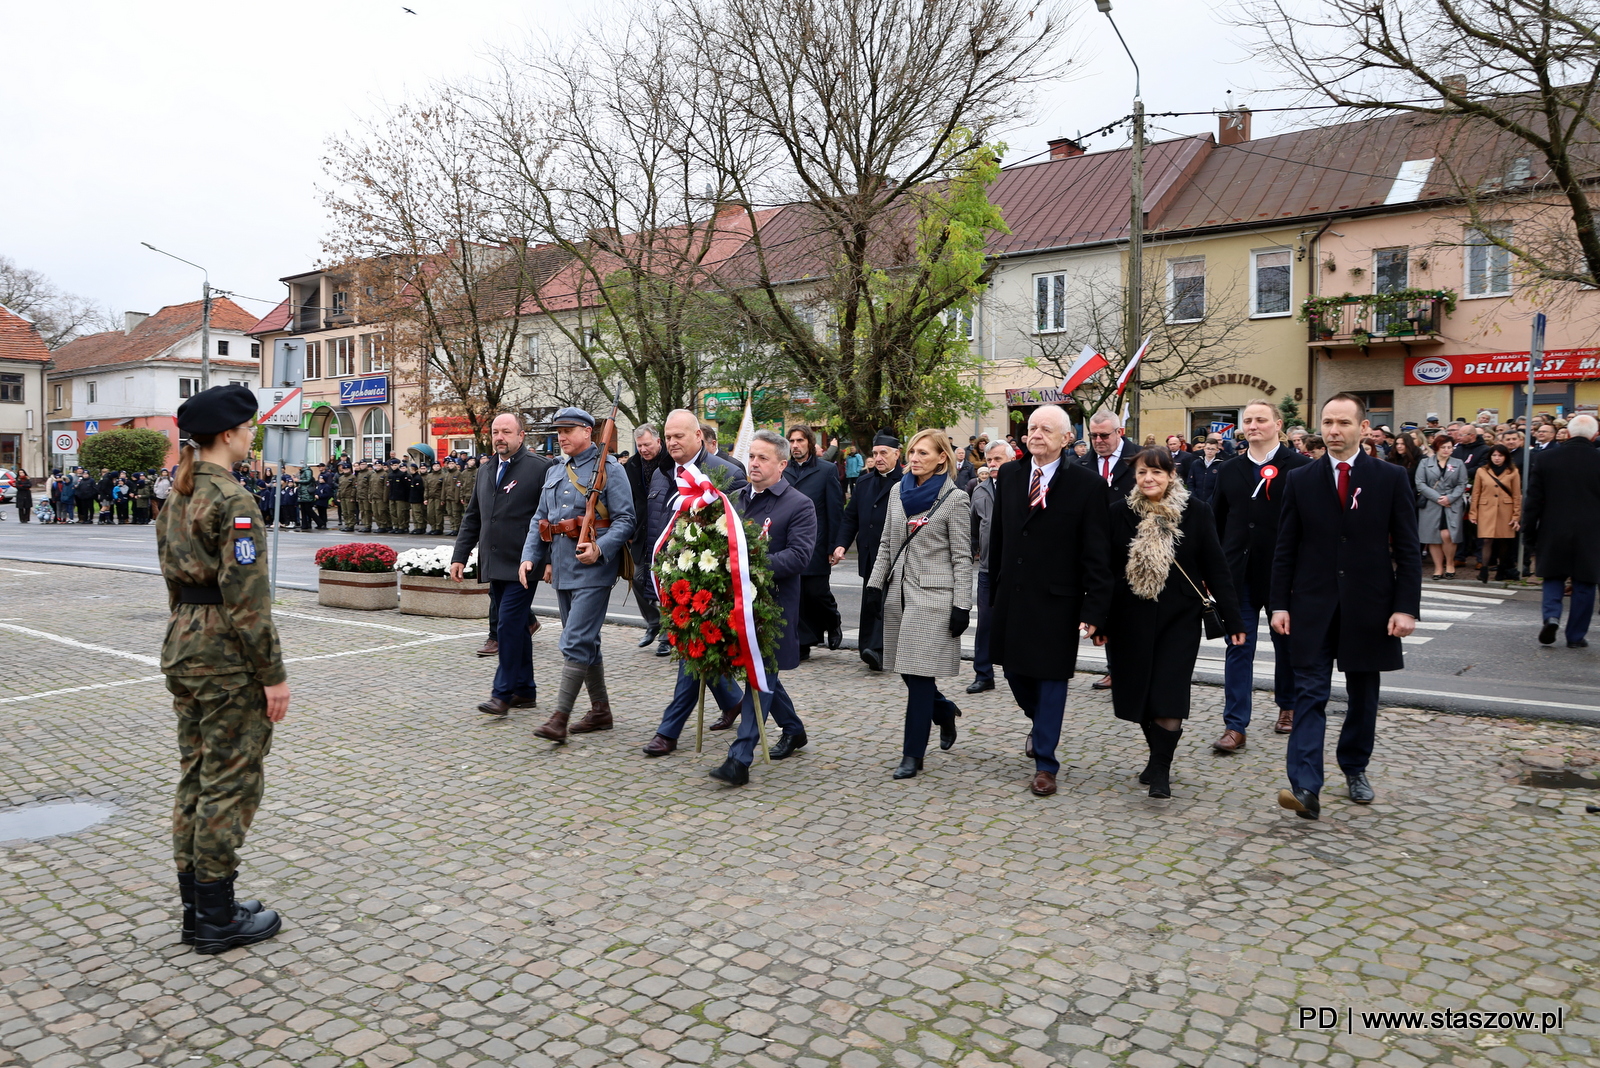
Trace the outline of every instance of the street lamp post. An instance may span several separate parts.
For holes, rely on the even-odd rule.
[[[202,391],[210,387],[210,331],[212,300],[212,290],[209,284],[209,274],[206,268],[158,248],[146,242],[140,242],[144,247],[201,270],[203,275],[201,375],[200,387]]]
[[[1125,317],[1124,360],[1131,359],[1138,349],[1143,332],[1142,311],[1144,211],[1143,206],[1143,171],[1145,140],[1144,107],[1142,100],[1140,68],[1111,14],[1112,0],[1095,0],[1097,9],[1108,18],[1135,70],[1135,96],[1133,101],[1131,166],[1129,260],[1127,272],[1127,309]],[[1136,445],[1143,439],[1139,436],[1141,367],[1135,369],[1126,389],[1128,413],[1126,432]]]

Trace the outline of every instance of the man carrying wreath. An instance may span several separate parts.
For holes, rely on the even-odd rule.
[[[770,430],[757,430],[752,437],[747,468],[749,487],[741,494],[744,518],[762,533],[782,615],[782,632],[774,660],[764,661],[771,692],[760,696],[763,718],[769,711],[783,733],[771,756],[785,756],[807,744],[805,728],[779,678],[779,671],[795,670],[800,664],[799,622],[802,574],[810,564],[818,533],[816,510],[811,500],[783,479],[790,452],[786,441]],[[725,763],[709,773],[711,777],[735,786],[746,784],[760,731],[755,704],[759,693],[748,683],[742,700],[739,730]]]

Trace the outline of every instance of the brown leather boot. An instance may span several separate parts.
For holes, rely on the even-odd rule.
[[[570,727],[570,732],[574,734],[613,729],[612,713],[608,702],[595,701],[588,712]]]
[[[566,741],[568,734],[568,722],[570,713],[565,711],[555,711],[550,717],[545,724],[532,731],[535,736],[559,743]]]
[[[736,706],[730,709],[723,709],[717,722],[706,728],[711,731],[723,731],[731,728],[738,723],[741,713],[741,706]]]

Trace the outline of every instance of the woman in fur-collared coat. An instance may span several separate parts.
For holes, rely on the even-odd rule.
[[[1148,784],[1150,797],[1170,798],[1170,766],[1189,711],[1191,679],[1203,630],[1201,598],[1196,586],[1213,596],[1233,644],[1242,644],[1247,636],[1210,506],[1188,494],[1166,449],[1146,448],[1134,457],[1135,489],[1112,504],[1110,527],[1114,589],[1106,628],[1095,644],[1105,644],[1110,671],[1117,681],[1112,693],[1115,716],[1140,724],[1150,749],[1150,760],[1139,781]]]

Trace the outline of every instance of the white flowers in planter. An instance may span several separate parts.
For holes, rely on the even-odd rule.
[[[447,545],[431,548],[421,548],[406,550],[398,555],[395,562],[395,569],[398,573],[428,577],[445,577],[448,573],[453,554],[454,546]],[[477,578],[477,548],[474,547],[466,563],[464,578],[473,579]]]

